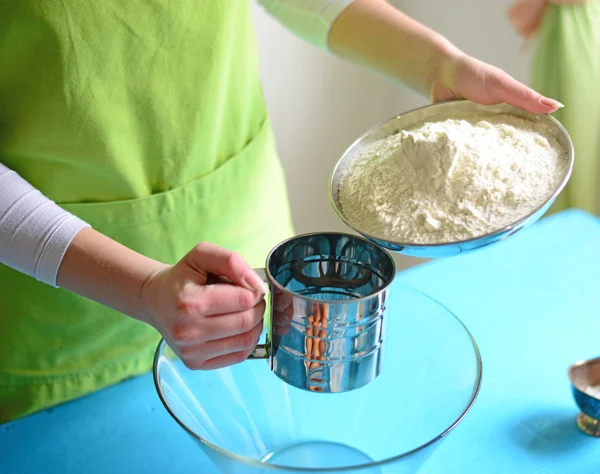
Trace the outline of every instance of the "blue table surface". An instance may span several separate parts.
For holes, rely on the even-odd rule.
[[[579,432],[575,424],[577,409],[571,397],[566,368],[575,361],[600,355],[600,221],[580,211],[569,211],[545,219],[530,229],[499,245],[475,253],[429,263],[399,274],[396,281],[426,292],[453,310],[471,330],[481,349],[484,367],[482,390],[474,408],[420,470],[419,474],[473,473],[584,474],[600,473],[600,440],[588,437]],[[0,426],[0,474],[54,473],[69,474],[176,472],[213,473],[215,469],[201,451],[164,410],[155,392],[151,376],[147,374],[73,402]]]

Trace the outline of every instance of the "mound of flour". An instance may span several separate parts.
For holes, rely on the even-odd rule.
[[[551,137],[546,125],[508,114],[494,115],[477,112],[463,118],[424,123],[412,130],[404,131],[374,143],[360,153],[349,166],[342,177],[339,190],[340,205],[347,219],[359,229],[375,236],[398,242],[428,244],[458,241],[477,237],[497,230],[522,218],[541,205],[551,195],[566,173],[568,164],[564,151],[558,142]]]

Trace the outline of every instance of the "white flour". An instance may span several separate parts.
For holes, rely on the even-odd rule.
[[[600,400],[600,385],[596,385],[598,386],[592,386],[588,387],[585,389],[585,393],[591,396]]]
[[[545,125],[510,115],[494,115],[483,113],[474,113],[462,118],[427,123],[409,131],[403,131],[373,144],[360,153],[350,165],[342,177],[339,190],[340,204],[347,219],[359,229],[375,236],[398,242],[428,244],[466,240],[497,230],[522,218],[539,206],[550,196],[565,175],[568,166],[564,151],[555,139],[551,139]]]

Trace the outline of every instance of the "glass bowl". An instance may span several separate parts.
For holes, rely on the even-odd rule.
[[[179,425],[189,433],[215,465],[216,471],[226,474],[313,473],[344,472],[378,474],[400,474],[416,471],[471,409],[479,391],[482,374],[481,356],[473,337],[457,317],[440,303],[417,291],[396,285],[392,288],[388,316],[388,328],[382,373],[373,382],[357,390],[335,394],[304,391],[286,384],[273,374],[264,360],[251,360],[227,368],[211,371],[193,371],[186,368],[161,340],[154,361],[154,380],[159,397],[167,410]]]

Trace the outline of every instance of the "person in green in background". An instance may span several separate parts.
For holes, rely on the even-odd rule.
[[[270,248],[293,233],[284,178],[277,155],[258,75],[256,48],[249,1],[215,0],[104,0],[100,1],[4,0],[0,2],[0,263],[0,413],[1,423],[86,394],[148,370],[160,333],[190,369],[213,369],[244,361],[261,335],[266,287],[251,267],[261,265]],[[463,53],[442,36],[416,22],[382,0],[262,0],[263,6],[295,33],[335,55],[375,69],[429,96],[433,102],[463,97],[486,104],[505,102],[538,113],[554,113],[560,104],[529,89],[500,70]],[[216,275],[232,282],[206,286],[208,275]]]
[[[529,41],[535,37],[537,43],[534,55],[532,86],[542,93],[555,97],[567,106],[556,112],[555,117],[565,126],[573,140],[576,158],[573,173],[569,183],[552,208],[553,212],[571,207],[579,208],[600,216],[600,0],[517,0],[508,11],[508,16],[516,31]]]

